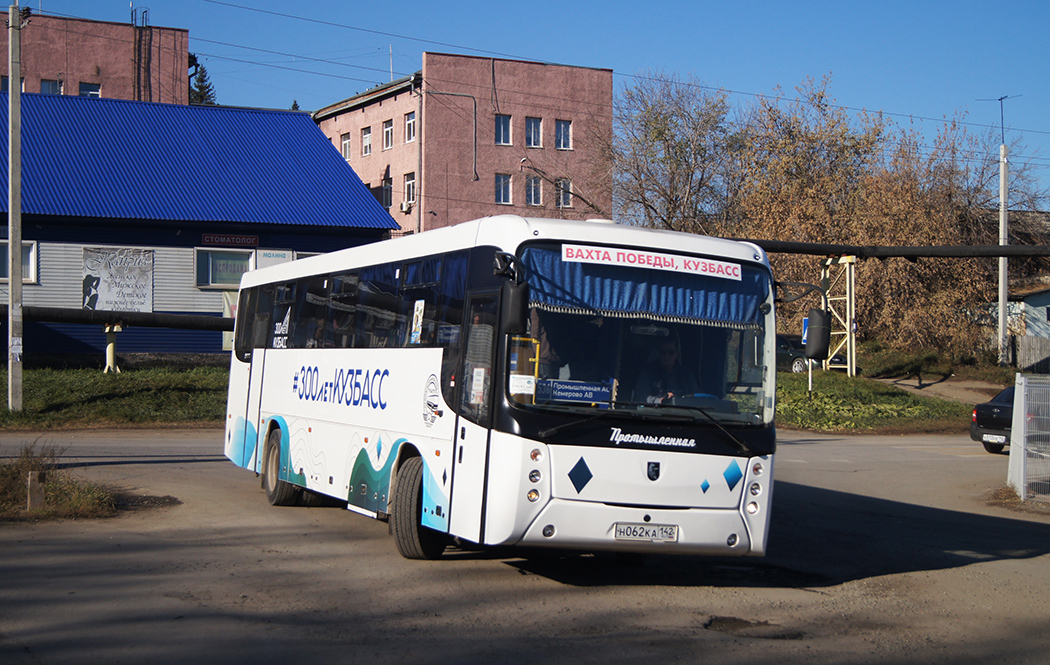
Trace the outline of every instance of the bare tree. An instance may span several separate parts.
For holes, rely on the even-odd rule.
[[[614,109],[614,142],[606,148],[614,175],[614,206],[622,219],[644,226],[698,233],[712,233],[723,227],[717,222],[725,220],[727,179],[725,154],[729,148],[732,129],[728,119],[729,106],[726,93],[709,89],[692,77],[683,80],[677,77],[649,74],[638,78],[635,86],[624,89]]]

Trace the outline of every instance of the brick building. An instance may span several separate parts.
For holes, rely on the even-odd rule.
[[[611,182],[607,170],[600,169],[600,145],[612,139],[612,70],[434,53],[424,53],[421,72],[369,90],[314,112],[314,120],[406,232],[421,231],[495,214],[510,213],[532,216],[582,219],[611,216]]]
[[[28,24],[21,31],[21,69],[23,92],[72,95],[181,104],[188,104],[189,78],[188,30],[149,26],[144,10],[138,10],[139,25],[31,14]],[[8,89],[8,59],[5,55],[0,61],[3,92]],[[4,54],[8,53],[9,35],[5,28],[0,33],[0,47]]]

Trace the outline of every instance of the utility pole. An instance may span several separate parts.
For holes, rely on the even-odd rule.
[[[8,377],[9,409],[13,411],[21,411],[23,407],[23,378],[22,365],[23,343],[21,191],[21,142],[20,91],[21,84],[20,59],[20,30],[28,21],[28,7],[24,18],[17,1],[9,7],[8,25],[9,31],[9,177],[8,282],[9,288],[8,311]]]
[[[1008,150],[1005,141],[1004,100],[1022,95],[1007,95],[994,99],[980,99],[976,101],[998,101],[1000,105],[1001,127],[1000,166],[1000,183],[999,246],[1005,246],[1009,244],[1008,231]],[[1002,255],[999,260],[998,328],[998,342],[999,350],[998,359],[1000,367],[1008,365],[1010,360],[1008,350],[1008,314],[1007,310],[1008,290],[1008,259]]]
[[[999,366],[1006,366],[1009,360],[1008,355],[1007,301],[1008,297],[1008,259],[1004,256],[999,258],[999,319],[998,324],[999,352]],[[1000,147],[1000,181],[999,246],[1005,246],[1009,244],[1008,235],[1008,213],[1007,209],[1008,201],[1008,170],[1007,147],[1004,142]]]

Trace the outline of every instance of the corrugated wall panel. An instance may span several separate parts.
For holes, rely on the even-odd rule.
[[[204,314],[221,314],[223,305],[222,291],[198,289],[195,285],[193,248],[171,248],[159,247],[154,249],[153,310],[157,312],[180,312]],[[40,242],[38,246],[38,284],[24,284],[23,301],[25,305],[70,308],[83,307],[83,251],[85,246],[108,246]],[[8,292],[6,284],[0,284],[0,297],[6,302]]]

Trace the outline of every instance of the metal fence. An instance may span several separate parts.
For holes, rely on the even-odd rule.
[[[1022,500],[1037,500],[1050,501],[1050,376],[1018,374],[1015,383],[1015,393],[1011,431],[1008,482],[1017,492]]]

